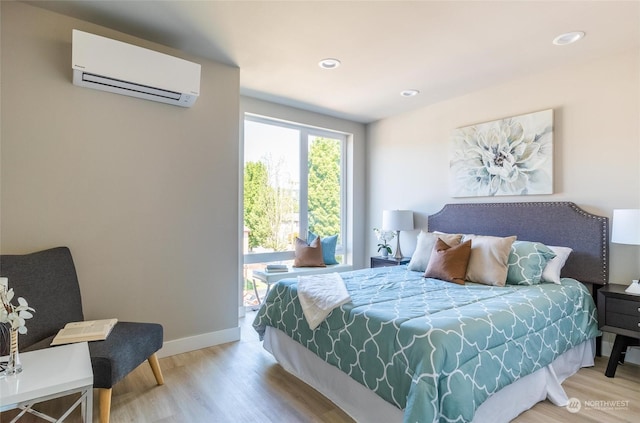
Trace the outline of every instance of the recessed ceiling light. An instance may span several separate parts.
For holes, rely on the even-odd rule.
[[[413,89],[408,89],[410,90],[405,90],[401,91],[400,95],[404,97],[412,97],[417,95],[421,92],[420,91]]]
[[[324,69],[334,69],[340,66],[341,63],[340,60],[331,58],[326,58],[328,59],[324,59],[319,62],[319,66]]]
[[[578,41],[584,37],[586,33],[579,31],[571,32],[558,35],[553,41],[553,44],[558,45],[566,45],[574,43]]]

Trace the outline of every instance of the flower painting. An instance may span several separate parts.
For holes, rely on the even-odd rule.
[[[450,190],[453,197],[524,195],[553,194],[553,109],[542,111],[456,129],[452,132],[450,170]]]

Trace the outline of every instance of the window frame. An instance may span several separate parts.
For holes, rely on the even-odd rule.
[[[300,162],[299,225],[299,234],[306,234],[308,230],[308,149],[310,137],[322,137],[339,140],[340,144],[340,212],[341,216],[340,223],[340,233],[339,242],[336,246],[336,255],[343,255],[346,262],[347,252],[345,245],[346,232],[348,227],[347,217],[347,152],[348,134],[340,131],[320,128],[312,126],[246,112],[242,122],[244,126],[247,121],[276,126],[299,131]],[[294,260],[296,251],[279,251],[281,252],[243,253],[243,261],[245,265],[250,264]],[[247,142],[243,140],[243,157]],[[241,183],[244,190],[244,176]],[[244,216],[244,207],[243,205],[241,216]],[[244,169],[245,163],[243,158],[242,167]]]

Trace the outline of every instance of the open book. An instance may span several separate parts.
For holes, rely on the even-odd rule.
[[[66,324],[64,328],[60,330],[53,340],[51,346],[78,342],[102,340],[106,339],[109,334],[117,322],[116,318],[111,319],[97,320],[89,321],[73,322]]]

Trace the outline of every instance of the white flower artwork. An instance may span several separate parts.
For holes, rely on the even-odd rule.
[[[452,132],[450,166],[450,189],[452,197],[528,195],[553,194],[553,109],[541,111],[456,129]]]

